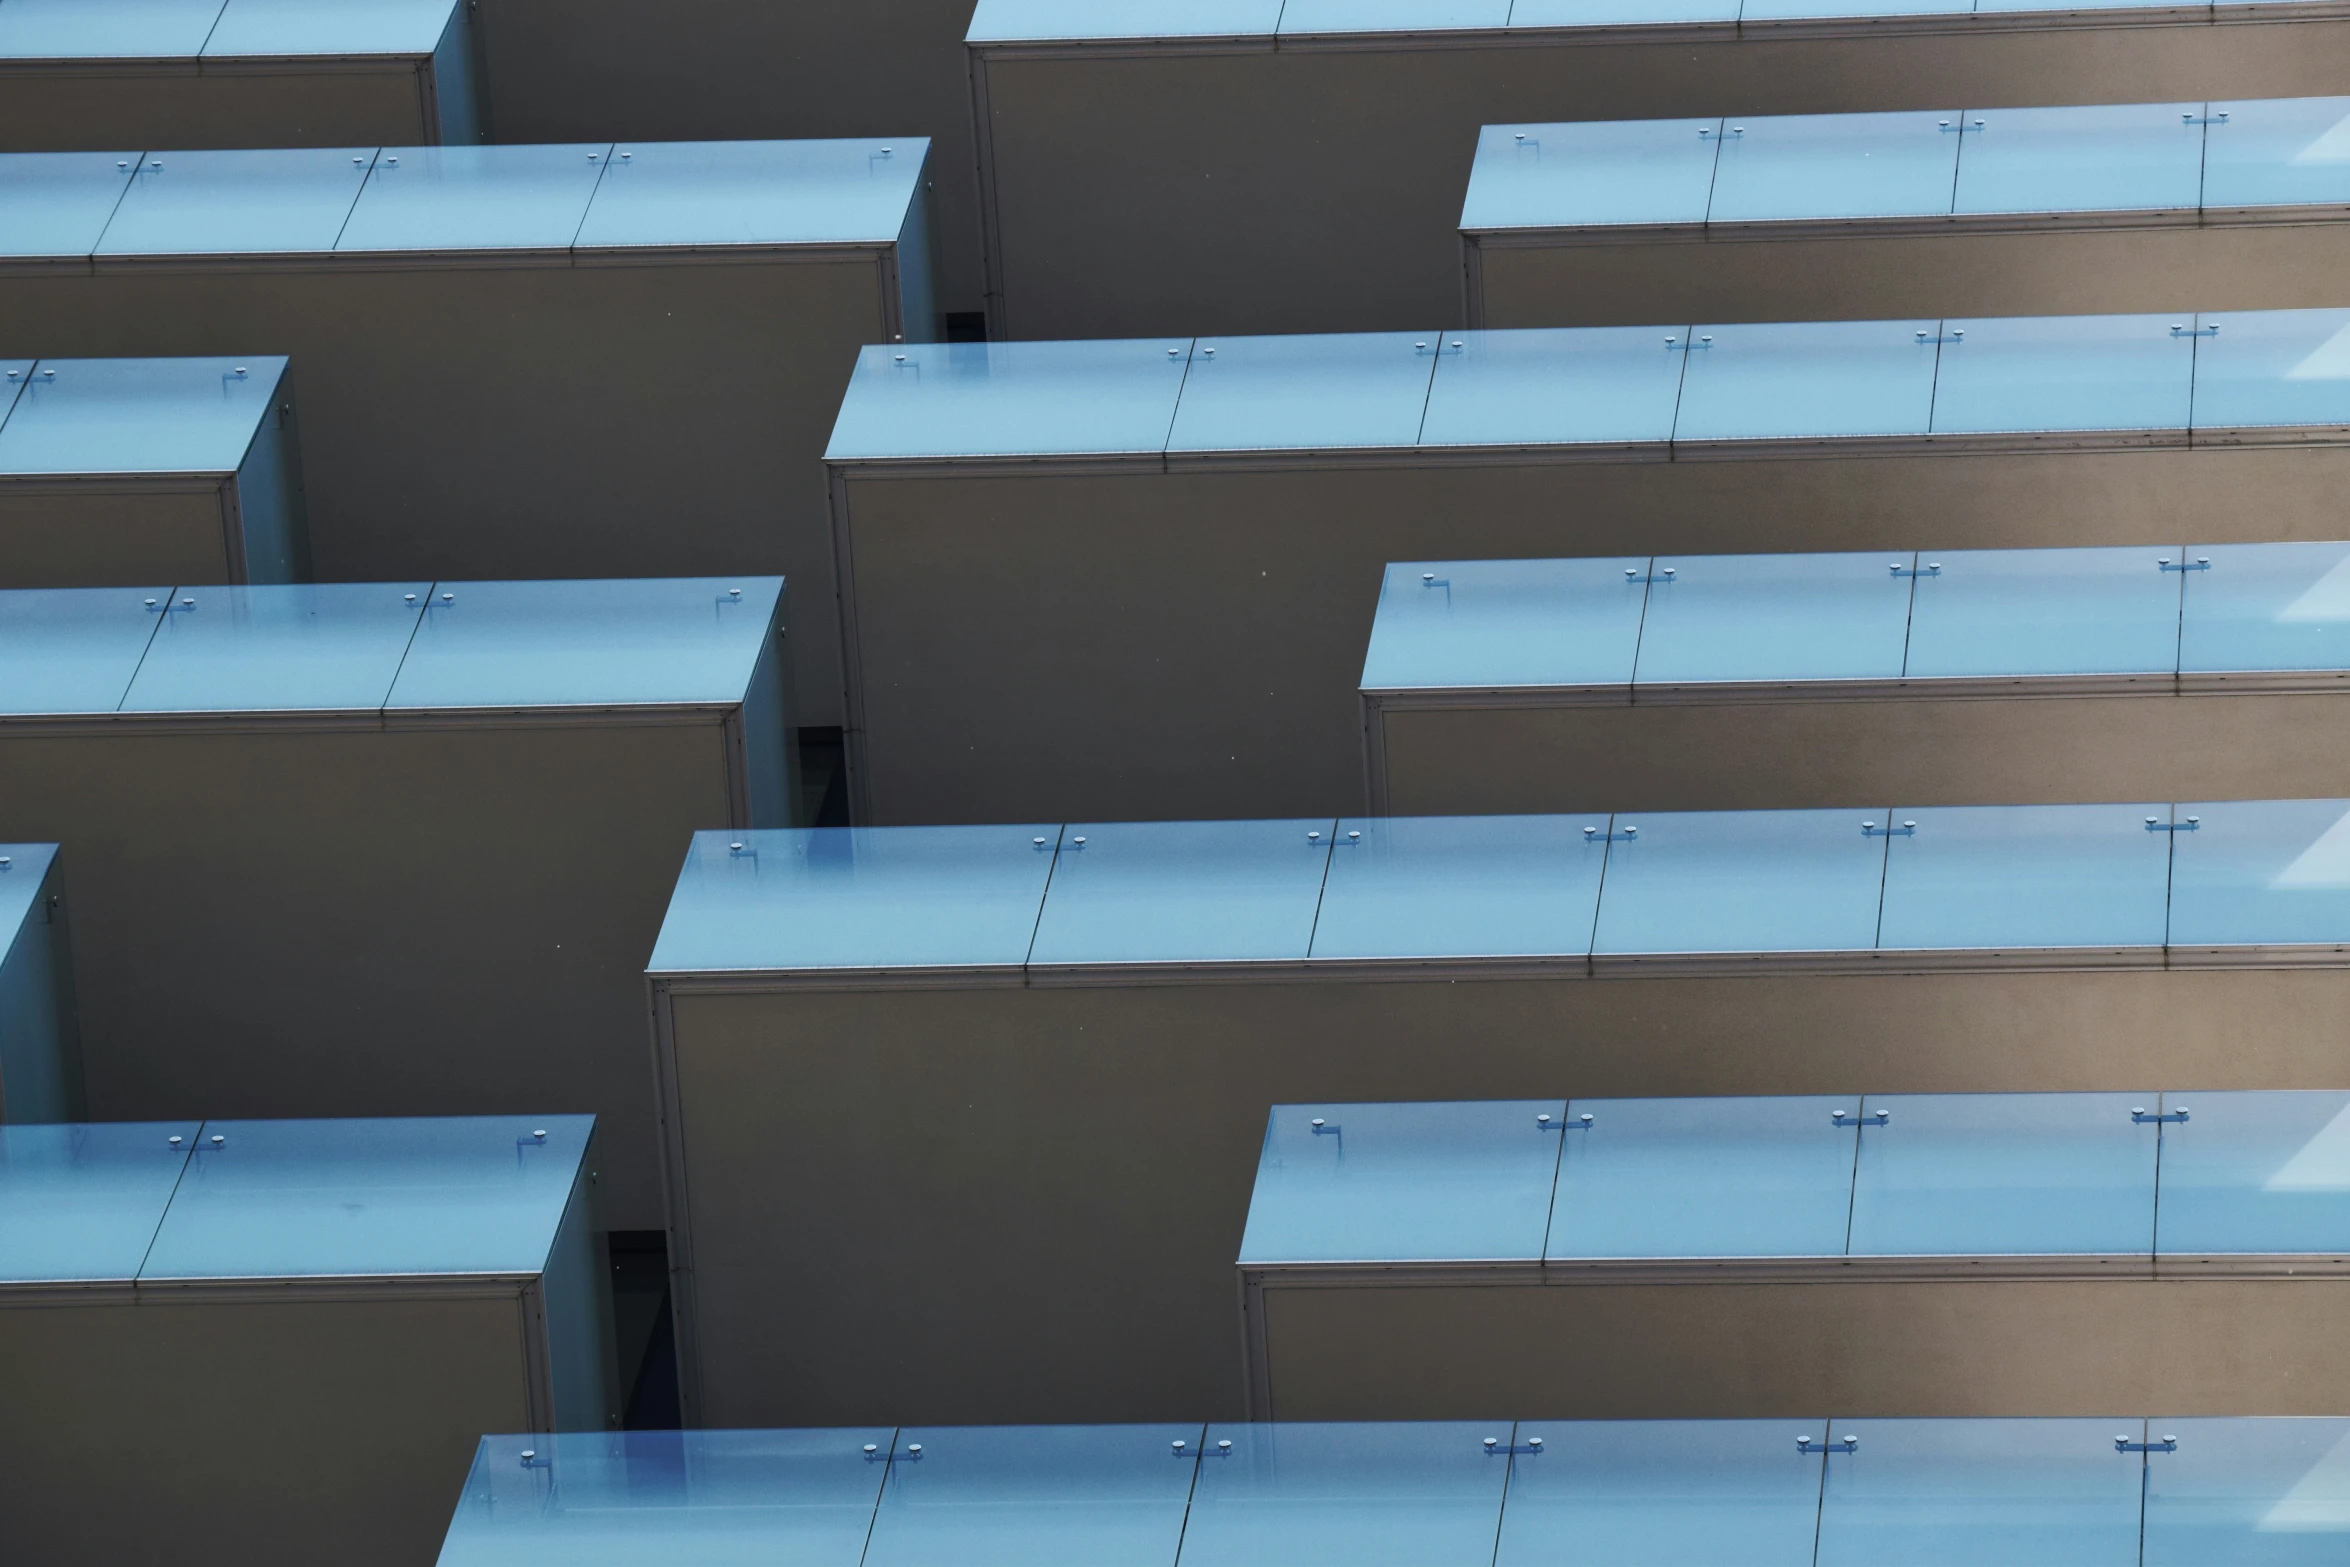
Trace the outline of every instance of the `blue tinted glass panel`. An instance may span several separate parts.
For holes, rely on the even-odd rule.
[[[2201,102],[2054,108],[1969,109],[1966,116],[1957,172],[1955,211],[1962,214],[2130,209],[2192,211],[2200,200],[2203,143]]]
[[[332,250],[367,176],[375,148],[149,152],[95,249],[98,256],[323,252]]]
[[[1534,1101],[1274,1106],[1271,1110],[1239,1262],[1538,1261],[1543,1251],[1566,1101]]]
[[[4,962],[9,949],[20,934],[39,897],[41,885],[56,857],[56,844],[16,844],[0,843],[0,962]]]
[[[1921,558],[1929,573],[1917,578],[1905,672],[1913,678],[2173,673],[2178,655],[2180,584],[2180,550],[2151,545],[2141,548],[1951,551]]]
[[[1898,678],[1910,601],[1909,554],[1834,554],[1656,557],[1641,633],[1636,681],[1640,685],[1725,682]]]
[[[1152,37],[1272,35],[1282,10],[1282,0],[979,0],[966,33],[966,42]]]
[[[1332,819],[1067,825],[1030,958],[1033,963],[1157,962],[1300,959],[1307,955],[1335,823]]]
[[[438,1567],[515,1567],[525,1563],[591,1567],[640,1567],[651,1561],[691,1562],[696,1567],[858,1567],[887,1463],[867,1459],[865,1446],[889,1451],[892,1427],[825,1430],[749,1431],[644,1431],[490,1436],[483,1438],[440,1555]]]
[[[2148,1255],[2153,1250],[2157,1125],[2133,1120],[2132,1109],[2155,1110],[2156,1093],[2112,1093],[1868,1096],[1862,1106],[1850,1245],[1853,1255]]]
[[[1539,28],[1569,29],[1594,27],[1664,25],[1735,21],[1739,13],[1739,0],[1516,0],[1512,10],[1511,24],[1513,32]]]
[[[745,577],[437,583],[387,704],[397,709],[527,706],[740,702],[778,613],[782,578]]]
[[[1737,117],[1728,120],[1707,219],[1712,223],[1750,223],[1946,214],[1950,209],[1959,138],[1950,128],[1958,119],[1957,111]]]
[[[1164,449],[1192,346],[1189,339],[903,344],[863,349],[826,450],[829,460],[931,456],[1035,455],[1073,453],[1158,453]]]
[[[2205,209],[2222,210],[2277,205],[2350,203],[2350,97],[2217,101],[2207,111],[2216,122],[2206,127],[2201,201]]]
[[[1689,813],[1619,816],[1614,821],[1594,951],[1605,954],[1643,954],[1865,950],[1874,946],[1885,843],[1862,832],[1862,820],[1875,814],[1854,810]]]
[[[1168,451],[1406,447],[1418,440],[1432,372],[1440,353],[1462,338],[1431,332],[1201,339],[1197,345],[1168,441]]]
[[[2278,945],[2350,946],[2350,799],[2231,802],[2181,802],[2172,819],[2195,829],[2174,833],[2168,942],[2178,948]]]
[[[1390,563],[1386,570],[1361,682],[1365,690],[1542,686],[1629,686],[1640,639],[1649,561],[1644,556],[1621,558]]]
[[[2335,1418],[2184,1418],[2159,1416],[2147,1423],[2150,1434],[2177,1436],[2177,1451],[2148,1457],[2142,1567],[2313,1567],[2341,1562],[2350,1547],[2350,1420]]]
[[[0,714],[71,714],[115,711],[156,631],[159,616],[172,591],[168,586],[145,588],[26,590],[0,592]]]
[[[1698,326],[1673,432],[1675,443],[1807,437],[1914,435],[1925,433],[1934,393],[1934,350],[1929,344],[1935,321],[1815,322]]]
[[[1505,816],[1350,818],[1341,821],[1313,935],[1312,955],[1319,959],[1480,956],[1583,956],[1589,952],[1606,844],[1585,837],[1582,817]]]
[[[851,140],[619,143],[615,148],[577,235],[578,247],[758,245],[895,241],[917,194],[928,142],[917,136],[899,141]]]
[[[2189,562],[2209,562],[2209,567],[2184,574],[2179,666],[2182,673],[2350,669],[2350,542],[2237,545],[2189,544],[2184,555]]]
[[[1447,349],[1431,382],[1421,446],[1462,446],[1663,443],[1670,440],[1685,358],[1673,345],[1685,339],[1685,327],[1470,331],[1445,337]],[[1460,353],[1449,350],[1455,340],[1464,344]]]
[[[1839,1255],[1845,1250],[1854,1160],[1853,1118],[1859,1099],[1828,1097],[1571,1100],[1547,1247],[1550,1260]]]
[[[383,148],[335,246],[337,252],[568,248],[577,233],[603,169],[608,144],[413,147]]]
[[[95,249],[127,186],[140,152],[0,153],[0,257],[86,257]]]
[[[2126,1427],[2112,1419],[1837,1420],[1832,1437],[1857,1436],[1857,1449],[1827,1454],[1817,1560],[1819,1567],[1978,1567],[1990,1561],[2020,1567],[2137,1567],[2141,1455],[2116,1451],[2114,1436]],[[2125,1425],[2134,1441],[2142,1427],[2132,1420]]]
[[[2166,1094],[2163,1112],[2187,1118],[2163,1126],[2156,1250],[2164,1256],[2350,1254],[2350,1094],[2323,1091]]]
[[[1961,13],[1973,10],[1972,0],[1746,0],[1739,15],[1742,23],[1778,20],[1855,16],[1913,15]]]
[[[449,25],[462,0],[337,0],[331,5],[315,0],[229,0],[203,46],[204,58],[376,54],[431,56]]]
[[[1819,1488],[1818,1460],[1795,1449],[1788,1421],[1709,1420],[1703,1421],[1521,1421],[1515,1441],[1523,1447],[1540,1437],[1543,1452],[1515,1458],[1494,1567],[1557,1567],[1604,1562],[1613,1567],[1689,1567],[1693,1564],[1738,1562],[1746,1567],[1811,1567]]]
[[[1196,1453],[1203,1428],[1192,1425],[1049,1426],[910,1428],[900,1431],[889,1484],[884,1490],[863,1561],[867,1567],[1031,1567],[1038,1562],[1083,1562],[1092,1567],[1171,1567],[1180,1539],[1196,1461],[1177,1452]]]
[[[2350,310],[2320,309],[2197,316],[2196,329],[2208,334],[2196,341],[2193,421],[2196,431],[2284,426],[2329,426],[2350,424]]]
[[[1678,119],[1483,126],[1461,219],[1462,230],[1641,224],[1699,224],[1704,222],[1716,157],[1718,120]]]
[[[1501,28],[1509,19],[1511,0],[1288,0],[1280,14],[1279,33],[1284,36],[1303,34]]]
[[[152,359],[46,360],[39,363],[0,434],[0,474],[233,473],[242,463],[258,429],[269,416],[287,360],[271,355],[238,359],[179,358]]]
[[[194,59],[223,8],[221,0],[7,0],[0,7],[0,58],[27,59],[106,58]]]
[[[1211,1424],[1205,1440],[1232,1442],[1229,1458],[1202,1459],[1180,1557],[1181,1567],[1490,1567],[1508,1462],[1486,1454],[1481,1441],[1491,1435],[1508,1444],[1510,1424],[1502,1423]]]
[[[408,648],[429,583],[189,587],[176,597],[122,703],[122,711],[374,710],[382,706]]]
[[[1945,322],[1942,335],[1963,340],[1941,344],[1934,394],[1933,431],[1938,434],[2185,428],[2188,422],[2190,383],[2197,340],[2191,336],[2192,317],[2149,315],[2011,318]]]
[[[142,1280],[420,1274],[534,1274],[543,1266],[587,1148],[593,1116],[360,1120],[208,1121],[141,1272]]]
[[[1897,825],[1886,862],[1880,946],[1887,949],[1979,949],[2014,952],[2053,948],[2161,948],[2164,936],[2171,837],[2167,804],[2013,806],[2009,807],[1899,808],[1891,814]]]
[[[0,1282],[133,1280],[162,1219],[198,1128],[198,1122],[70,1125],[0,1125]]]
[[[1018,965],[1026,960],[1061,830],[1055,824],[1007,826],[829,828],[695,834],[649,965],[655,971]]]

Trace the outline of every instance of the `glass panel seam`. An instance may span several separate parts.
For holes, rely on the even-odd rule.
[[[1187,1488],[1185,1505],[1169,1567],[1179,1567],[1187,1536],[1189,1517],[1196,1498],[1197,1484],[1205,1459],[1206,1447],[1205,1438],[1206,1422],[1201,1422],[1190,1483]]]
[[[115,201],[110,207],[105,220],[84,259],[94,261],[95,256],[103,247],[105,237],[119,213],[120,209],[137,177],[137,169],[144,166],[149,154],[156,149],[144,149],[138,154],[130,172],[120,183]]]
[[[1589,966],[1596,951],[1597,929],[1604,915],[1605,878],[1613,855],[1615,812],[1606,813],[1605,838],[1603,845],[1603,857],[1594,899],[1594,911],[1591,932],[1586,945],[1587,974],[1591,971]]]
[[[1717,118],[1713,144],[1713,158],[1709,168],[1708,189],[1702,222],[1704,226],[1710,226],[1712,220],[1711,203],[1717,189],[1723,145],[1727,139],[1722,133],[1727,124],[1727,116]],[[1513,12],[1515,0],[1512,0]]]
[[[1882,924],[1888,886],[1890,853],[1894,838],[1891,807],[1889,802],[1885,809],[1886,832],[1883,839],[1879,883],[1879,905],[1872,936],[1872,950],[1882,949]],[[1911,581],[1913,596],[1915,591],[1915,578]]]
[[[1925,428],[1929,436],[1935,431],[1935,417],[1938,407],[1940,354],[1949,336],[1949,318],[1939,318],[1935,327],[1934,364],[1930,377],[1928,415]],[[1954,205],[1955,201],[1955,177],[1954,173]]]
[[[877,1486],[864,1537],[860,1547],[859,1567],[862,1567],[869,1553],[871,1536],[877,1526],[879,1508],[884,1500],[888,1483],[893,1471],[899,1440],[903,1433],[903,1428],[893,1426],[890,1430],[888,1457],[883,1466],[883,1473]]]
[[[1554,1159],[1549,1202],[1545,1212],[1545,1223],[1541,1246],[1537,1259],[1538,1273],[1547,1264],[1549,1236],[1555,1221],[1558,1190],[1563,1167],[1563,1157],[1574,1101],[1571,1096],[1562,1102],[1562,1117]]]
[[[205,38],[201,41],[193,52],[193,57],[200,62],[208,48],[212,37],[217,30],[220,21],[225,17],[225,13],[231,0],[223,0],[212,21],[208,26]]]
[[[571,240],[564,247],[567,253],[577,249],[579,235],[584,229],[606,171],[611,167],[617,143],[608,143],[598,159],[599,165],[596,179],[583,206]],[[921,195],[917,191],[916,200]]]
[[[2195,329],[2189,341],[2190,362],[2188,391],[2189,397],[2186,420],[2189,444],[2193,444],[2193,431],[2196,419],[2195,398],[2200,366],[2200,344],[2203,339],[2204,312],[2198,311],[2191,318]]]
[[[1057,870],[1058,852],[1067,833],[1067,823],[1057,825],[1052,855],[1048,867],[1046,883],[1040,891],[1036,914],[1032,924],[1031,936],[1021,964],[1024,971],[1033,961],[1034,945],[1041,927],[1041,922],[1049,894],[1050,885]]]
[[[2204,111],[2199,128],[2201,133],[2198,151],[2198,179],[2196,211],[2200,220],[2205,209],[2208,177],[2208,158],[2210,147],[2213,101],[2206,101],[2201,105]]]
[[[1172,444],[1172,431],[1180,412],[1181,401],[1188,387],[1188,373],[1194,361],[1197,349],[1196,336],[1187,340],[1184,351],[1183,367],[1179,376],[1177,394],[1171,407],[1167,429],[1163,434],[1160,453],[1163,473],[1166,469],[1166,456]]]
[[[194,1150],[202,1145],[203,1130],[209,1121],[200,1121],[195,1136],[188,1150],[183,1152],[181,1166],[175,1177],[172,1189],[157,1216],[155,1227],[132,1275],[134,1285],[143,1275],[154,1246],[160,1238],[160,1232],[176,1199],[179,1189],[190,1166],[196,1156]]]
[[[2163,1157],[2166,1141],[2167,1123],[2158,1119],[2156,1127],[2157,1136],[2155,1162],[2153,1227],[2152,1231],[2150,1260],[2159,1277],[2159,1259],[2161,1252],[2160,1221]],[[2167,1116],[2171,1109],[2169,1101],[2173,1096],[2170,1091],[2158,1091],[2156,1108],[2158,1116]]]
[[[1315,938],[1318,933],[1319,916],[1326,896],[1328,878],[1337,845],[1336,822],[1342,818],[1332,817],[1329,830],[1330,839],[1324,850],[1324,865],[1317,887],[1316,907],[1309,923],[1309,937],[1303,954],[1308,959],[1312,958]]]
[[[1923,557],[1924,551],[1913,551],[1911,556],[1908,599],[1905,607],[1904,638],[1901,672],[1905,679],[1908,674],[1907,660],[1914,629],[1914,615],[1917,602],[1919,564]],[[1883,895],[1881,881],[1880,898],[1879,930],[1880,940]],[[1928,423],[1931,428],[1931,405]]]
[[[1513,1420],[1510,1429],[1509,1443],[1510,1451],[1505,1460],[1504,1480],[1497,1502],[1492,1552],[1489,1558],[1489,1567],[1498,1567],[1499,1550],[1511,1483],[1514,1476],[1515,1462],[1524,1420]]]
[[[162,607],[162,612],[152,617],[148,637],[142,644],[139,656],[118,699],[114,711],[120,712],[143,667],[145,658],[149,655],[163,620],[171,612],[170,606],[177,595],[178,584],[174,584]]]
[[[1635,630],[1634,659],[1627,685],[1628,699],[1636,702],[1639,677],[1639,666],[1645,630],[1645,614],[1653,596],[1654,579],[1658,557],[1652,556],[1646,558],[1643,581],[1641,585],[1642,602]]]
[[[422,627],[431,614],[435,594],[439,591],[441,579],[435,579],[427,587],[424,602],[418,612],[408,640],[403,649],[379,707],[379,713],[389,708],[391,695],[404,671],[406,661],[412,652],[414,641],[420,636]]]
[[[2170,840],[2166,847],[2165,880],[2165,921],[2163,945],[2166,968],[2170,946],[2171,922],[2175,883],[2180,817],[2178,803],[2172,802],[2169,810],[2171,830],[2163,835]]]
[[[1440,329],[1435,335],[1434,350],[1431,354],[1427,379],[1423,386],[1422,409],[1416,425],[1412,446],[1417,447],[1424,431],[1427,411],[1432,401],[1433,383],[1444,356],[1444,345],[1445,331]],[[1463,347],[1465,353],[1465,328]]]
[[[37,376],[42,361],[37,358],[28,363],[28,369],[21,381],[12,389],[5,408],[0,408],[0,433],[4,433],[5,426],[21,399],[25,390]]]
[[[1951,181],[1951,196],[1948,213],[1954,217],[1957,213],[1958,189],[1963,167],[1967,116],[1971,111],[1961,108],[1954,131],[1958,144],[1954,157]]]
[[[2183,667],[2184,602],[2188,582],[2195,573],[2187,568],[2192,564],[2187,554],[2187,545],[2183,537],[2177,548],[2177,558],[2182,568],[2178,573],[2178,599],[2174,622],[2173,695],[2178,694],[2177,682]],[[2189,425],[2192,426],[2192,379],[2191,375]],[[2166,908],[2166,936],[2167,932],[2167,912]]]
[[[1678,356],[1681,362],[1677,369],[1675,403],[1668,434],[1668,461],[1674,454],[1672,447],[1678,438],[1678,418],[1686,383],[1691,353],[1683,350]],[[1694,321],[1683,328],[1682,344],[1689,344],[1694,338]]]
[[[432,593],[440,586],[437,579],[428,585],[424,602],[413,619],[409,636],[403,644],[402,651],[380,700],[376,705],[379,717],[390,706],[390,697],[426,618],[431,613]]]
[[[1815,1497],[1814,1539],[1812,1560],[1813,1567],[1817,1567],[1821,1535],[1823,1530],[1826,1483],[1830,1466],[1826,1454],[1826,1443],[1831,1433],[1829,1429],[1833,1424],[1832,1414],[1826,1417],[1822,1433],[1823,1448],[1820,1477]]]
[[[371,181],[383,149],[379,147],[371,152],[368,168],[362,179],[360,187],[355,191],[334,238],[326,248],[330,251],[337,249],[344,234],[347,230],[348,223]]]
[[[1851,1129],[1853,1138],[1853,1153],[1848,1198],[1847,1229],[1844,1256],[1851,1257],[1857,1208],[1858,1162],[1863,1143],[1863,1128],[1866,1122],[1865,1114],[1868,1096],[1864,1093],[1855,1098],[1854,1124]]]

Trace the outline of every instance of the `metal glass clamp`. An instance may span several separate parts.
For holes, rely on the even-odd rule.
[[[1872,1112],[1866,1117],[1851,1118],[1851,1112],[1836,1110],[1831,1112],[1831,1121],[1839,1128],[1849,1124],[1858,1127],[1873,1124],[1881,1127],[1889,1124],[1889,1111],[1880,1109]]]
[[[1890,837],[1895,836],[1914,837],[1916,833],[1916,824],[1914,820],[1905,820],[1899,827],[1888,825],[1881,827],[1874,821],[1863,821],[1861,830],[1864,837]]]
[[[2149,832],[2193,832],[2199,830],[2199,816],[2190,816],[2182,823],[2165,823],[2154,817],[2145,818],[2145,830]]]
[[[1342,1135],[1342,1126],[1328,1125],[1324,1118],[1316,1117],[1311,1120],[1310,1125],[1311,1134],[1317,1136],[1329,1135],[1334,1136]]]
[[[2116,1435],[2115,1450],[2122,1453],[2137,1452],[2176,1452],[2178,1445],[2177,1437],[2166,1435],[2154,1441],[2146,1442],[2133,1441],[2127,1435]]]
[[[1440,578],[1432,573],[1421,573],[1421,580],[1424,587],[1450,587],[1449,578]]]
[[[1675,350],[1684,352],[1710,349],[1712,338],[1710,334],[1701,336],[1694,341],[1684,342],[1676,336],[1668,336],[1665,340],[1665,346],[1670,350]]]
[[[1824,1455],[1838,1451],[1849,1453],[1857,1451],[1858,1436],[1848,1434],[1841,1437],[1816,1439],[1806,1435],[1800,1435],[1795,1439],[1799,1452],[1806,1453],[1818,1452]]]
[[[1898,562],[1889,563],[1889,572],[1894,578],[1908,577],[1912,578],[1938,576],[1941,569],[1940,563],[1934,562],[1918,568],[1906,567]]]
[[[864,1444],[862,1451],[865,1461],[888,1463],[901,1459],[918,1462],[923,1456],[923,1445],[918,1443],[909,1444],[902,1454],[894,1450],[884,1451],[876,1444]]]
[[[1464,340],[1454,339],[1448,342],[1440,341],[1439,345],[1432,350],[1426,341],[1415,342],[1415,352],[1419,354],[1429,354],[1442,355],[1462,352],[1464,348]]]
[[[1514,1445],[1501,1443],[1498,1438],[1488,1437],[1482,1440],[1483,1451],[1489,1456],[1497,1456],[1521,1454],[1532,1455],[1544,1451],[1541,1437],[1530,1437],[1524,1445]]]
[[[1735,137],[1742,137],[1745,129],[1741,126],[1729,127],[1726,131],[1718,132],[1710,127],[1700,127],[1696,133],[1702,139],[1710,139],[1718,136]]]
[[[2189,1108],[2183,1106],[2174,1112],[2149,1112],[2141,1107],[2133,1108],[2130,1114],[2133,1122],[2139,1124],[2151,1124],[2166,1123],[2185,1124],[2190,1118]]]
[[[542,1457],[533,1449],[523,1449],[519,1454],[519,1465],[525,1469],[549,1469],[553,1468],[551,1457]]]
[[[1947,334],[1929,333],[1921,330],[1913,334],[1915,340],[1920,346],[1963,343],[1964,329],[1955,329]]]
[[[2220,332],[2217,323],[2207,327],[2190,328],[2180,323],[2174,323],[2170,328],[2170,334],[2173,338],[2214,337]]]
[[[1232,1442],[1227,1439],[1220,1440],[1211,1448],[1204,1446],[1195,1450],[1182,1439],[1172,1441],[1172,1456],[1179,1458],[1217,1457],[1224,1458],[1231,1456]]]
[[[1644,574],[1635,569],[1627,568],[1624,574],[1627,584],[1670,583],[1675,580],[1677,568],[1667,566],[1660,571],[1654,571]]]
[[[1573,1121],[1559,1122],[1547,1113],[1540,1113],[1535,1117],[1538,1130],[1544,1132],[1568,1129],[1589,1129],[1594,1120],[1590,1113],[1582,1113]]]
[[[1963,134],[1983,131],[1986,127],[1986,121],[1980,117],[1968,122],[1955,123],[1948,120],[1938,122],[1939,128],[1943,133]]]
[[[2180,572],[2210,570],[2211,564],[2209,558],[2199,556],[2191,563],[2183,560],[2175,561],[2168,557],[2158,557],[2158,569],[2163,572]]]
[[[1637,837],[1637,825],[1627,827],[1621,832],[1603,832],[1595,827],[1586,826],[1582,831],[1585,842],[1635,841]]]
[[[2182,124],[2203,125],[2226,124],[2229,119],[2229,112],[2223,111],[2215,115],[2198,116],[2191,113],[2182,113]]]

